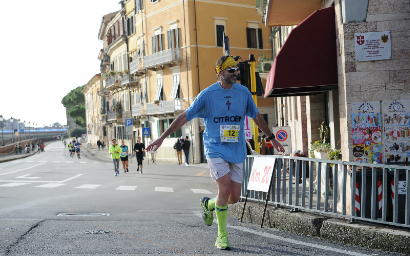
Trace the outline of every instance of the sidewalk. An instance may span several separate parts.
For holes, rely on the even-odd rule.
[[[26,153],[26,151],[24,148],[21,152],[23,153],[19,154],[14,153],[7,155],[0,155],[0,163],[5,162],[12,161],[14,160],[26,158],[35,154],[39,152],[38,151],[36,147],[34,150],[35,151],[30,151],[30,153]],[[51,142],[46,142],[44,143],[45,147],[45,151],[47,145],[53,142],[53,141]]]

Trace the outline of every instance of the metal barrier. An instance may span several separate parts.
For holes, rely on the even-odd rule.
[[[271,185],[271,191],[268,197],[268,204],[278,207],[291,207],[295,211],[301,210],[340,217],[348,218],[352,221],[359,220],[405,227],[410,227],[410,189],[405,189],[406,184],[410,184],[410,167],[406,166],[389,165],[325,160],[312,158],[281,156],[248,156],[244,164],[244,172],[241,193],[241,199],[245,198],[253,161],[255,157],[262,157],[269,161],[276,159],[276,166],[273,173]],[[248,200],[266,202],[266,192],[249,191]],[[398,185],[402,186],[400,190]]]

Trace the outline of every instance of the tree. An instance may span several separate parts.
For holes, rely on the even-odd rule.
[[[68,114],[72,119],[73,117],[74,122],[81,127],[85,127],[86,125],[85,101],[84,93],[83,95],[82,91],[86,85],[84,85],[76,88],[72,90],[65,96],[63,98],[61,102],[63,106],[69,109]]]
[[[62,125],[58,122],[55,123],[50,126],[55,127],[62,127]]]

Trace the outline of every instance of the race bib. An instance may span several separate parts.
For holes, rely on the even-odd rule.
[[[220,134],[221,142],[231,142],[233,143],[238,142],[239,131],[240,129],[240,125],[220,125]]]
[[[126,154],[128,153],[125,152],[121,153],[121,156],[125,156],[124,157],[128,155]]]

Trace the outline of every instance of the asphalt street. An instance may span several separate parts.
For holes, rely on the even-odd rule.
[[[200,198],[204,196],[213,197],[217,194],[216,184],[210,179],[209,170],[206,166],[166,164],[144,166],[144,174],[137,173],[135,164],[125,174],[120,167],[120,175],[115,178],[112,164],[98,160],[84,151],[81,159],[71,158],[67,150],[59,141],[48,145],[43,153],[19,160],[0,163],[0,255],[137,255],[141,254],[162,255],[186,254],[193,255],[219,254],[266,255],[398,255],[330,242],[325,240],[289,233],[268,228],[264,229],[250,223],[242,223],[236,219],[228,217],[227,227],[230,242],[233,247],[231,251],[219,251],[214,245],[217,233],[216,220],[211,227],[205,226],[201,218]]]

